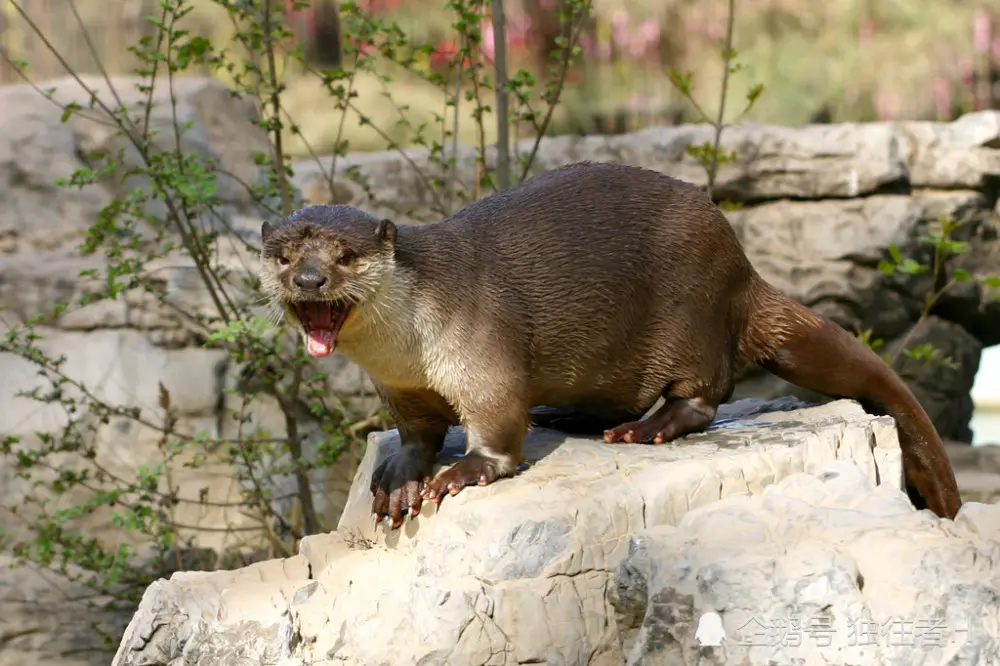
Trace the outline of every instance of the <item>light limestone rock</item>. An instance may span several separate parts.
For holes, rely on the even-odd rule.
[[[902,480],[896,430],[891,419],[870,417],[854,402],[840,401],[822,407],[790,412],[781,410],[800,404],[789,398],[766,403],[750,399],[724,406],[709,432],[689,436],[673,446],[621,445],[613,447],[540,429],[525,442],[526,456],[540,463],[518,476],[516,492],[532,494],[531,512],[571,503],[581,512],[593,493],[613,487],[615,496],[627,497],[607,475],[620,475],[630,488],[636,485],[642,497],[641,515],[647,524],[674,523],[689,509],[734,493],[756,492],[791,471],[815,469],[818,463],[839,455],[858,459],[874,478],[877,470],[898,487]],[[373,468],[400,445],[397,435],[374,436],[355,477],[338,529],[368,539],[380,539],[387,534],[370,520],[370,475]],[[444,500],[463,507],[460,517],[473,513],[494,494],[514,492],[504,482]],[[442,521],[429,521],[419,527],[409,522],[389,535],[394,547],[419,536],[422,542],[433,537]],[[453,428],[444,453],[458,454],[464,446],[464,434]],[[572,498],[551,491],[553,481],[559,487],[565,483]],[[755,409],[767,410],[748,419]],[[480,502],[466,510],[466,503]],[[533,484],[537,477],[544,487]],[[424,511],[434,511],[431,504]]]
[[[128,106],[141,126],[145,113],[138,105],[147,98],[136,86],[142,82],[138,77],[114,77],[112,87],[100,76],[81,76],[85,89],[71,76],[33,84],[0,87],[0,108],[5,109],[0,140],[0,195],[6,204],[0,212],[0,252],[70,249],[82,240],[83,233],[94,221],[100,208],[130,189],[148,184],[136,175],[116,184],[114,179],[80,189],[56,186],[56,178],[70,178],[75,170],[87,166],[81,155],[124,150],[123,161],[132,168],[142,161],[133,144],[120,136],[106,113],[99,106],[90,104],[90,90],[105,105],[115,110],[120,102]],[[253,211],[260,213],[247,188],[260,180],[262,170],[254,162],[254,153],[270,150],[265,131],[253,122],[260,119],[252,99],[232,97],[224,85],[215,79],[180,77],[171,88],[158,86],[154,95],[149,127],[159,133],[156,140],[168,148],[175,142],[174,123],[194,122],[181,139],[183,150],[216,160],[220,168],[216,181],[222,218]],[[50,89],[58,104],[78,103],[83,108],[63,123],[59,106],[39,95],[38,89]],[[113,192],[112,182],[122,189]],[[177,104],[170,103],[172,91]]]
[[[14,558],[0,554],[0,569],[6,572],[0,579],[0,636],[2,640],[0,663],[6,666],[19,666],[33,664],[49,666],[88,666],[108,663],[107,647],[101,643],[104,636],[116,637],[129,619],[128,609],[109,610],[105,607],[101,613],[95,613],[93,605],[108,603],[112,599],[96,596],[94,591],[81,582],[62,582],[58,585],[51,572],[15,562]],[[87,575],[69,566],[72,573]]]
[[[621,628],[629,665],[684,665],[850,664],[854,666],[891,664],[988,666],[1000,663],[1000,505],[965,504],[954,522],[940,520],[927,511],[915,512],[903,493],[889,485],[872,486],[870,478],[849,461],[834,461],[819,475],[792,474],[754,497],[733,496],[687,513],[676,526],[658,525],[630,539],[629,553],[616,571],[611,596]]]
[[[817,125],[795,128],[745,123],[728,127],[722,135],[721,149],[737,151],[736,161],[721,166],[717,180],[719,195],[729,200],[750,201],[786,198],[832,198],[864,196],[907,178],[906,149],[891,123]],[[706,180],[705,171],[684,147],[714,141],[714,130],[710,125],[655,126],[631,134],[545,137],[542,141],[530,173],[537,173],[575,161],[586,160],[626,163],[648,167],[702,186]],[[336,172],[340,181],[349,170],[356,171],[361,184],[373,188],[377,204],[395,203],[402,209],[417,207],[423,215],[441,204],[412,165],[430,173],[439,168],[430,163],[424,150],[409,150],[406,159],[397,151],[351,155],[337,159]],[[303,163],[297,184],[305,191],[323,193],[324,170],[328,174],[331,164],[313,166]],[[468,193],[475,191],[475,150],[467,147],[458,151],[458,179]],[[525,140],[515,146],[515,151],[526,156],[532,148],[535,140]],[[362,187],[336,191],[338,196],[362,196]],[[487,162],[495,160],[495,149],[487,148]]]
[[[848,327],[860,325],[873,326],[888,335],[896,335],[910,323],[909,307],[926,293],[925,285],[919,282],[896,284],[875,270],[879,261],[887,257],[887,247],[895,244],[905,256],[912,256],[920,250],[919,238],[943,213],[959,220],[970,219],[987,207],[987,198],[977,191],[961,191],[946,193],[924,191],[912,195],[875,195],[858,199],[806,201],[785,200],[761,204],[726,213],[751,261],[762,276],[787,295],[814,307]]]
[[[784,199],[835,199],[864,197],[900,186],[949,190],[982,188],[1000,167],[1000,111],[969,113],[953,122],[898,122],[818,124],[792,128],[747,122],[727,126],[722,135],[720,148],[736,152],[735,160],[720,167],[716,185],[720,198],[747,203]],[[309,197],[339,202],[416,208],[418,217],[429,215],[434,207],[450,203],[436,198],[416,169],[429,174],[442,169],[429,161],[426,149],[410,149],[404,157],[398,150],[338,156],[331,195],[330,175],[333,158],[326,158],[321,165],[305,162],[296,165],[297,184]],[[708,125],[655,126],[631,134],[543,137],[531,171],[536,173],[578,160],[618,162],[645,166],[700,185],[706,181],[705,171],[684,148],[714,140],[714,129]],[[459,149],[457,177],[467,193],[475,191],[475,149],[466,147]],[[513,149],[526,156],[535,144],[533,139],[519,142]],[[487,163],[495,162],[495,147],[486,150]],[[376,201],[366,201],[365,189],[369,187]],[[345,175],[355,171],[357,182]]]
[[[61,370],[88,390],[94,398],[124,409],[137,408],[146,423],[163,424],[164,412],[158,403],[161,385],[169,394],[178,437],[192,438],[202,434],[214,441],[252,436],[257,428],[280,435],[284,430],[284,416],[271,397],[263,396],[249,402],[245,408],[252,421],[242,424],[229,416],[241,408],[241,398],[226,393],[236,383],[239,372],[224,350],[193,347],[168,350],[154,344],[140,332],[129,328],[103,329],[87,332],[39,327],[37,344],[49,357],[66,357]],[[201,547],[224,549],[238,543],[258,544],[264,533],[257,519],[247,514],[233,466],[209,454],[199,467],[189,466],[196,451],[188,450],[170,464],[159,491],[172,494],[177,502],[173,513],[180,539],[194,538]],[[80,449],[53,454],[48,461],[65,469],[94,471],[94,463],[121,479],[134,480],[137,468],[155,465],[166,457],[162,431],[121,416],[87,431],[96,448],[94,462]],[[0,434],[21,436],[24,448],[41,448],[37,432],[58,432],[70,422],[70,416],[60,403],[43,404],[16,394],[36,388],[51,389],[32,364],[13,354],[0,354],[0,374],[3,378],[6,408],[0,411]],[[0,457],[0,507],[18,506],[29,496],[53,509],[78,505],[90,499],[94,483],[58,494],[34,481],[53,478],[58,470],[34,469],[32,479],[21,479],[15,457]],[[322,522],[331,529],[337,524],[355,462],[349,450],[331,466],[313,472],[314,505]],[[137,533],[123,530],[109,520],[115,509],[102,507],[77,518],[71,526],[107,543],[118,543],[124,535],[135,537]],[[275,506],[287,516],[296,486],[292,474],[262,473],[258,468],[255,475],[282,500],[275,500]],[[362,379],[343,370],[348,361],[338,356],[325,362],[335,373],[334,389],[348,395]],[[304,418],[300,431],[307,454],[323,436],[318,426]],[[4,526],[7,538],[22,539],[29,535],[21,522]],[[64,394],[80,399],[80,391],[64,386]]]
[[[53,358],[66,357],[61,370],[81,384],[94,398],[124,408],[139,408],[146,423],[162,424],[162,410],[157,408],[159,385],[171,394],[171,402],[179,420],[176,431],[191,437],[201,432],[218,439],[221,419],[216,396],[223,391],[223,381],[229,359],[225,351],[193,348],[169,351],[152,345],[142,334],[135,330],[65,331],[40,327],[37,345]],[[30,497],[54,510],[86,503],[101,478],[94,465],[121,479],[134,480],[137,469],[164,460],[162,432],[130,419],[113,417],[107,424],[90,423],[87,416],[71,416],[60,403],[43,404],[15,394],[37,388],[51,391],[51,385],[39,377],[35,366],[12,354],[0,354],[0,375],[10,396],[0,414],[0,433],[22,437],[22,448],[42,449],[36,433],[60,432],[73,418],[95,448],[95,458],[91,460],[82,446],[51,455],[47,461],[58,469],[34,469],[30,479],[21,478],[14,456],[0,458],[0,507],[18,506]],[[239,487],[229,466],[208,462],[200,468],[185,467],[190,457],[184,454],[169,466],[168,473],[173,482],[169,491],[164,480],[161,492],[174,491],[178,500],[176,518],[179,524],[191,526],[206,547],[221,547],[234,538],[224,530],[228,525],[249,530],[255,524],[234,507],[206,512],[204,501],[218,502],[220,506],[239,500]],[[79,517],[67,525],[112,545],[137,535],[111,522],[115,507],[100,507]],[[93,475],[94,482],[59,493],[34,482],[53,478],[60,468],[86,471]],[[4,526],[7,538],[21,540],[31,535],[19,520]],[[81,399],[81,391],[63,386],[66,396]]]
[[[526,440],[526,455],[532,465],[518,476],[483,488],[469,488],[389,533],[370,518],[370,476],[377,462],[400,446],[395,432],[372,435],[337,533],[307,538],[297,556],[232,572],[180,574],[149,587],[116,655],[114,666],[170,664],[183,657],[185,664],[245,663],[332,664],[621,664],[624,658],[618,627],[605,592],[631,538],[656,525],[675,525],[690,511],[727,497],[760,492],[781,479],[800,472],[820,473],[831,460],[853,460],[862,476],[897,490],[902,482],[898,441],[892,419],[871,417],[854,402],[840,401],[816,408],[786,410],[800,405],[792,400],[763,403],[748,401],[726,406],[712,430],[663,446],[609,445],[538,429]],[[445,449],[446,460],[460,450],[463,439],[456,430]]]
[[[911,186],[947,189],[952,188],[981,188],[987,179],[1000,175],[1000,135],[1000,114],[990,111],[966,114],[952,123],[922,122],[904,122],[896,124],[898,136],[907,147],[910,171],[909,178]]]

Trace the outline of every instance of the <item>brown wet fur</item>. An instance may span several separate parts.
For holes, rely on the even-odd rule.
[[[427,501],[513,475],[522,458],[521,444],[532,420],[573,431],[605,432],[607,442],[662,443],[706,428],[732,393],[736,375],[748,363],[757,363],[792,383],[832,396],[858,399],[871,413],[893,415],[898,425],[908,492],[915,505],[953,519],[961,503],[951,466],[930,420],[907,387],[880,358],[844,330],[776,291],[755,273],[725,217],[698,187],[650,170],[622,165],[580,163],[550,171],[472,204],[440,223],[397,228],[350,206],[312,206],[265,230],[263,284],[278,308],[297,297],[274,257],[291,254],[289,265],[320,265],[357,296],[354,311],[341,333],[337,348],[369,373],[398,424],[404,448],[379,466],[372,481],[373,513],[398,525]],[[433,478],[432,464],[449,426],[462,424],[468,433],[467,456]],[[346,246],[357,252],[360,267],[354,276],[333,260]],[[639,420],[662,395],[666,403],[646,420]]]

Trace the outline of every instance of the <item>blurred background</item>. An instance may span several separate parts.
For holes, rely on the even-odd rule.
[[[748,117],[757,121],[787,125],[810,123],[907,119],[950,120],[967,111],[994,107],[1000,95],[1000,6],[979,0],[831,0],[821,3],[798,0],[742,0],[737,3],[735,45],[743,71],[731,81],[733,94],[742,95],[758,82],[767,89]],[[563,110],[553,132],[624,132],[652,124],[670,124],[685,121],[692,112],[669,82],[668,69],[693,72],[696,99],[714,102],[720,79],[719,46],[725,33],[726,0],[596,0],[581,43],[584,55],[570,73]],[[92,37],[92,45],[110,74],[130,73],[134,65],[126,48],[143,34],[153,34],[144,17],[156,11],[157,0],[22,0],[21,4],[82,73],[99,71],[74,14],[75,10]],[[557,0],[507,0],[508,66],[540,73],[558,33]],[[359,0],[362,10],[398,23],[412,40],[433,45],[429,66],[455,52],[454,16],[440,0]],[[316,0],[311,7],[291,12],[296,33],[308,44],[313,63],[332,65],[338,54],[337,1]],[[6,1],[0,21],[0,44],[9,57],[29,61],[34,79],[63,75],[64,70]],[[401,70],[393,75],[394,92],[403,91],[414,115],[441,110],[440,91]],[[213,0],[193,0],[194,9],[185,27],[219,41],[233,32],[225,13]],[[314,78],[289,70],[285,79],[304,104],[325,95]],[[322,145],[330,120],[319,115],[303,122],[303,136]],[[381,149],[379,137],[361,132],[351,140],[353,149]],[[359,84],[360,100],[377,93],[379,82],[370,79]],[[6,62],[0,62],[0,81],[12,82],[18,75]],[[484,27],[485,54],[492,55],[492,33],[488,25]]]
[[[734,100],[759,83],[766,91],[745,119],[782,125],[903,120],[952,120],[969,111],[1000,107],[1000,5],[969,0],[741,0],[736,6],[735,46],[742,69],[729,81]],[[654,124],[674,124],[696,120],[692,107],[670,83],[669,70],[693,73],[695,99],[714,115],[722,71],[719,48],[725,33],[726,0],[596,0],[581,42],[582,56],[569,73],[563,100],[549,133],[622,133]],[[129,74],[136,65],[127,47],[143,36],[155,34],[144,17],[157,12],[157,0],[20,0],[21,6],[80,73],[107,74]],[[295,35],[306,44],[311,71],[285,58],[286,107],[295,109],[299,134],[289,136],[285,146],[296,157],[332,152],[340,123],[316,72],[340,64],[341,41],[336,0],[315,0],[310,7],[294,9],[291,0],[286,1]],[[410,143],[412,128],[443,112],[442,90],[401,67],[381,63],[392,79],[387,82],[375,72],[364,72],[355,79],[356,103],[375,127],[349,123],[349,150],[379,150]],[[452,14],[440,0],[359,0],[363,12],[398,23],[411,41],[429,44],[423,67],[444,72],[457,48]],[[542,79],[559,28],[558,0],[506,0],[509,71],[525,69]],[[34,81],[65,75],[64,67],[6,0],[0,18],[0,84],[20,80],[13,62],[26,61]],[[973,395],[978,407],[973,424],[975,443],[1000,442],[1000,348],[985,350]],[[213,0],[195,0],[185,27],[222,44],[234,32],[225,11]],[[492,28],[484,23],[484,51],[487,59],[495,53]],[[477,127],[468,122],[458,129],[461,141],[475,143]],[[405,110],[385,101],[385,93],[405,102]],[[742,106],[736,99],[726,117],[733,118]]]

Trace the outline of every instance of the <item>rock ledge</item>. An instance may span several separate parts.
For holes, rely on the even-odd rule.
[[[655,527],[678,525],[692,511],[728,497],[758,494],[774,483],[798,473],[822,474],[828,462],[848,461],[868,486],[880,484],[902,498],[900,452],[892,419],[869,416],[855,403],[845,400],[805,409],[793,399],[764,402],[747,400],[725,406],[712,430],[665,446],[612,446],[540,428],[526,439],[526,454],[532,465],[517,477],[485,488],[469,488],[389,534],[369,518],[371,472],[377,462],[400,446],[395,432],[373,434],[356,478],[338,532],[304,539],[298,555],[229,572],[178,574],[149,586],[113,661],[116,666],[167,664],[329,664],[622,664],[626,658],[623,637],[608,590],[634,539]],[[462,451],[464,436],[456,429],[442,455],[446,459]]]

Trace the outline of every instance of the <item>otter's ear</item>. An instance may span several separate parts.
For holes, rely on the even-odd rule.
[[[274,227],[268,222],[264,221],[261,227],[261,232],[262,240],[266,241],[272,232]]]
[[[396,240],[397,233],[397,229],[395,225],[391,220],[386,218],[379,221],[376,227],[375,233],[377,241],[390,245],[394,245]]]

